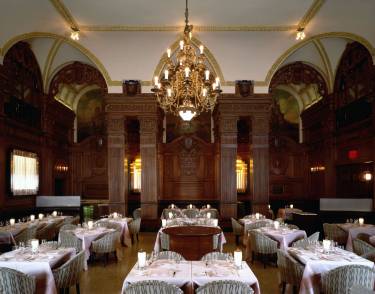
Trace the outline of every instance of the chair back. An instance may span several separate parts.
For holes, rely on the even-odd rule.
[[[72,233],[67,231],[60,231],[59,236],[60,247],[67,248],[75,248],[76,250],[76,252],[80,252],[82,249],[82,240],[77,237]]]
[[[70,224],[67,224],[63,225],[60,229],[60,231],[74,230],[78,227],[76,225]]]
[[[0,267],[0,294],[34,294],[36,290],[36,285],[35,278],[29,276],[21,272],[8,268]]]
[[[206,217],[207,215],[207,213],[210,213],[211,214],[211,218],[213,219],[217,219],[219,217],[218,212],[218,210],[213,208],[209,208],[211,209],[204,209],[201,213],[201,217]]]
[[[205,254],[201,259],[201,261],[205,261],[220,260],[233,261],[233,257],[232,254],[228,253],[218,252],[212,252]]]
[[[321,275],[321,280],[323,293],[328,294],[350,294],[350,288],[354,285],[360,286],[369,289],[373,289],[374,285],[375,276],[375,272],[372,268],[362,265],[348,265],[346,266],[338,267]]]
[[[68,288],[79,283],[80,275],[84,269],[85,263],[85,251],[81,250],[83,251],[80,252],[70,259],[60,267],[52,271],[55,279],[56,287],[60,289]]]
[[[55,238],[56,234],[56,224],[52,222],[53,223],[49,223],[44,227],[36,233],[36,238],[40,240],[52,240]]]
[[[92,242],[92,251],[98,253],[108,253],[115,252],[118,245],[120,241],[120,233],[116,231],[114,232],[109,232],[99,239]]]
[[[162,251],[158,253],[157,252],[156,259],[167,260],[181,261],[185,261],[185,258],[180,254],[176,252],[172,251]]]
[[[138,208],[134,210],[133,213],[133,218],[136,219],[141,218],[141,208]]]
[[[341,229],[338,225],[334,224],[324,223],[323,226],[323,228],[325,236],[326,239],[333,240],[338,243],[341,244],[346,244],[348,233]]]
[[[234,234],[237,235],[243,235],[244,231],[244,227],[236,220],[233,218],[231,218],[232,229]]]
[[[160,246],[162,250],[169,250],[170,246],[169,243],[170,245],[170,240],[169,235],[162,232],[161,231],[159,235],[160,239]]]
[[[277,252],[277,263],[280,273],[280,275],[281,281],[286,283],[291,284],[297,287],[299,287],[299,286],[301,282],[304,269],[304,266],[299,263],[293,258],[285,251],[278,249]]]
[[[37,226],[38,225],[32,225],[28,227],[20,233],[14,237],[15,240],[17,244],[21,242],[27,243],[26,242],[29,240],[34,239],[36,238]]]
[[[116,231],[121,233],[122,231],[122,226],[120,224],[113,222],[108,222],[107,226],[106,226],[107,228],[116,230]]]
[[[181,217],[183,216],[180,210],[175,208],[167,208],[169,209],[164,209],[162,214],[162,218],[167,219],[169,219],[169,213],[172,213],[173,217],[174,218]]]
[[[199,217],[200,213],[198,209],[192,208],[194,209],[183,209],[182,212],[186,217],[191,218],[195,218]]]
[[[251,230],[249,231],[251,246],[252,250],[257,253],[266,254],[273,254],[277,252],[277,245],[278,243],[270,238],[259,232],[255,230]]]
[[[214,293],[227,294],[234,294],[232,293],[241,294],[250,294],[254,293],[253,289],[248,285],[244,283],[239,281],[229,280],[220,280],[216,281],[210,282],[198,288],[196,291],[197,294],[210,294]]]
[[[357,238],[356,238],[352,240],[353,244],[353,250],[356,254],[361,256],[375,251],[375,247]]]
[[[141,218],[136,218],[132,220],[128,225],[129,229],[132,234],[138,234],[140,232]]]
[[[167,283],[163,281],[153,280],[147,280],[145,281],[137,282],[131,284],[123,290],[123,294],[156,294],[154,293],[161,294],[183,294],[183,291],[181,289],[174,285]]]

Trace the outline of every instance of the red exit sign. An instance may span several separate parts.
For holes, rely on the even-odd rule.
[[[349,150],[347,154],[348,158],[351,160],[357,159],[359,156],[359,151],[355,149],[351,150]]]

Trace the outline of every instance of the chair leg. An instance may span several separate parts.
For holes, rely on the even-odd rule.
[[[80,286],[78,282],[76,285],[76,293],[79,294],[80,294]]]
[[[282,282],[282,294],[284,294],[286,289],[286,282]]]
[[[251,260],[252,265],[254,263],[255,255],[254,251],[252,251],[251,256],[252,254]]]
[[[266,267],[266,263],[267,255],[263,254],[262,255],[262,259],[264,267],[265,270]]]
[[[136,236],[137,240],[137,244],[139,241],[139,234],[137,232]]]

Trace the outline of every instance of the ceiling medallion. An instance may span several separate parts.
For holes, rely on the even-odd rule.
[[[214,109],[217,99],[221,92],[220,85],[220,78],[214,77],[206,65],[206,59],[203,45],[199,45],[199,53],[191,43],[193,25],[189,25],[188,0],[186,0],[185,19],[185,25],[183,39],[179,42],[179,48],[175,56],[171,56],[171,49],[166,50],[168,58],[161,77],[154,77],[154,86],[152,90],[156,95],[158,103],[163,110],[180,116],[185,121],[189,121],[202,112],[211,111]]]

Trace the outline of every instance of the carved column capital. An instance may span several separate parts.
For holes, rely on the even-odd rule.
[[[269,135],[268,134],[270,130],[270,117],[269,115],[265,115],[259,116],[256,115],[252,116],[252,131],[253,135],[265,134]]]
[[[106,123],[107,133],[113,135],[117,135],[115,134],[121,135],[119,134],[123,135],[125,131],[125,118],[122,116],[107,116],[106,119]]]

